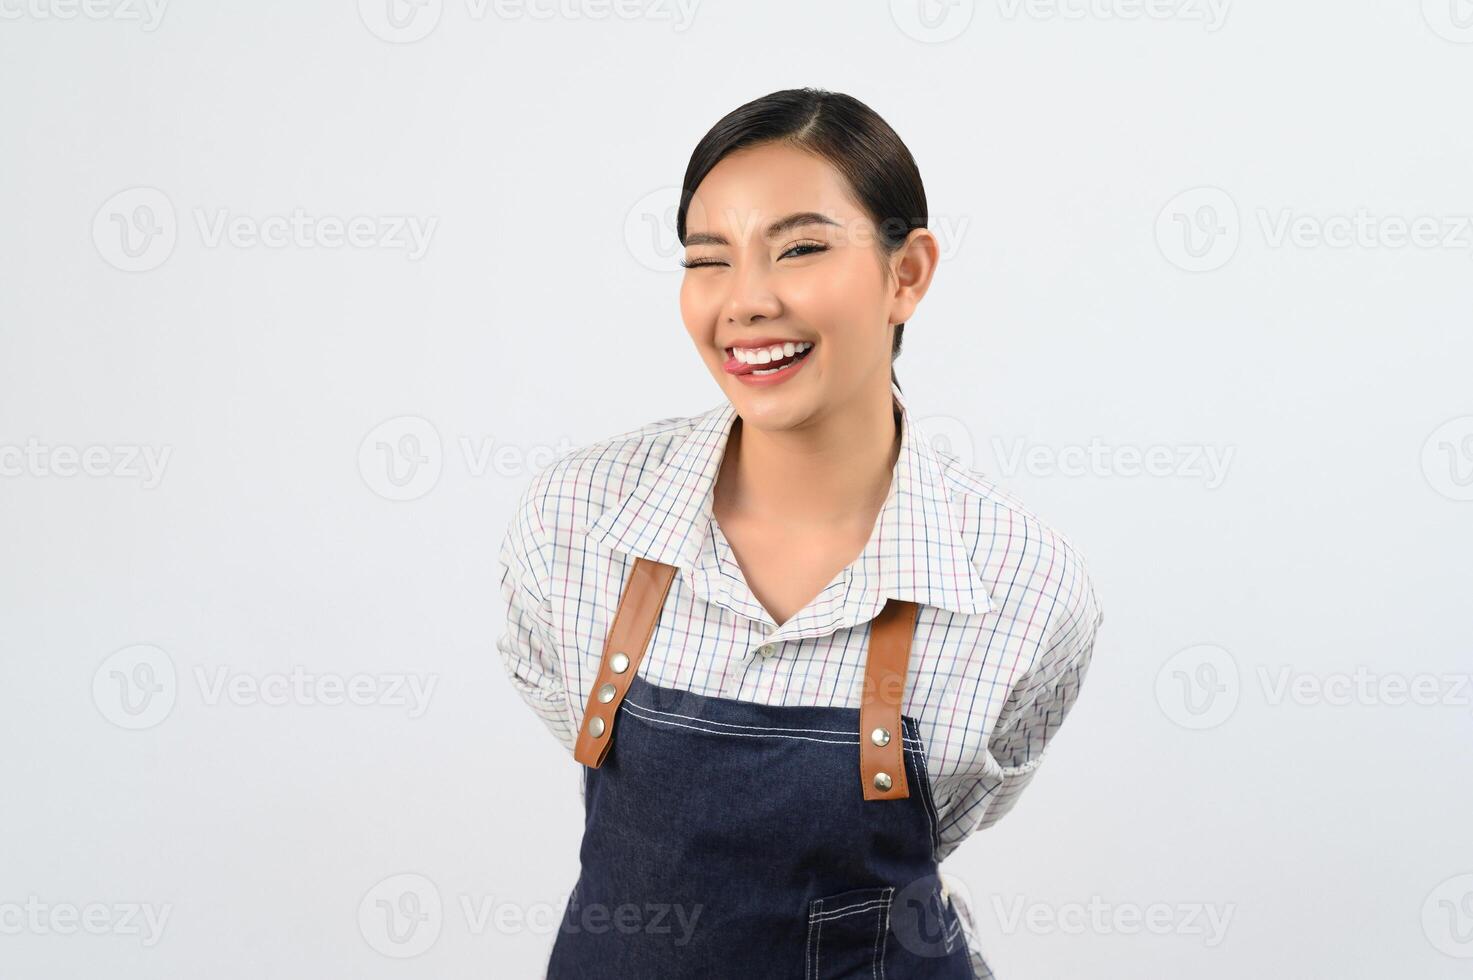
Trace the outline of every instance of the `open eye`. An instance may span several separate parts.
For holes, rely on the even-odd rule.
[[[806,242],[793,245],[783,253],[783,257],[801,250],[805,250],[794,257],[802,257],[802,255],[813,254],[828,250],[828,245],[816,242]]]

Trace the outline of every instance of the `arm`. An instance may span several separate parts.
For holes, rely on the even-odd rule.
[[[1001,768],[1001,782],[974,830],[988,828],[1009,812],[1036,772],[1049,745],[1075,703],[1092,658],[1095,639],[1104,617],[1092,585],[1078,554],[1071,554],[1062,593],[1052,609],[1047,637],[1030,667],[1015,684],[988,741],[989,753]]]
[[[1069,549],[1053,600],[1048,600],[1047,623],[1031,661],[1011,683],[1008,694],[988,735],[985,773],[955,789],[940,804],[942,815],[940,861],[976,832],[994,824],[1012,808],[1042,762],[1046,750],[1077,699],[1092,657],[1096,633],[1104,618],[1081,558]]]
[[[535,481],[519,503],[500,549],[501,580],[500,590],[506,611],[505,628],[496,643],[512,686],[571,755],[577,736],[562,676],[560,659],[545,583],[549,582],[549,547],[538,509]]]

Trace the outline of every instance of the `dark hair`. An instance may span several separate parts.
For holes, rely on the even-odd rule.
[[[727,114],[709,130],[693,151],[684,177],[677,217],[677,239],[685,244],[687,210],[697,187],[715,165],[731,152],[765,143],[780,141],[823,157],[843,175],[857,200],[876,227],[883,257],[895,253],[913,229],[927,226],[928,215],[924,187],[912,154],[891,127],[868,106],[848,95],[810,87],[777,91],[745,104]],[[895,325],[891,361],[900,354],[904,323]],[[892,364],[892,382],[898,385]]]

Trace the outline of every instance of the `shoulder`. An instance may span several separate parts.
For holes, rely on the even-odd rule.
[[[934,450],[942,464],[951,507],[974,564],[986,582],[994,610],[1008,620],[1038,625],[1051,634],[1084,627],[1092,634],[1102,621],[1102,612],[1085,557],[1064,532],[1044,521],[1014,495],[944,450]]]
[[[517,503],[517,520],[540,527],[549,536],[553,529],[591,523],[608,507],[620,501],[652,470],[658,468],[695,428],[704,416],[699,414],[687,416],[667,416],[584,445],[556,457],[528,482]]]

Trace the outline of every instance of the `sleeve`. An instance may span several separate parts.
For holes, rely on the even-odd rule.
[[[520,501],[500,548],[501,581],[500,590],[505,607],[505,626],[496,644],[514,690],[571,755],[576,741],[576,727],[569,707],[547,593],[550,567],[545,531],[538,512],[535,482]]]
[[[1075,703],[1092,659],[1096,636],[1104,615],[1082,561],[1073,552],[1060,599],[1055,603],[1045,643],[1026,672],[1015,683],[988,741],[989,753],[1001,768],[1001,781],[974,830],[987,829],[1009,812],[1042,763],[1046,750]]]

